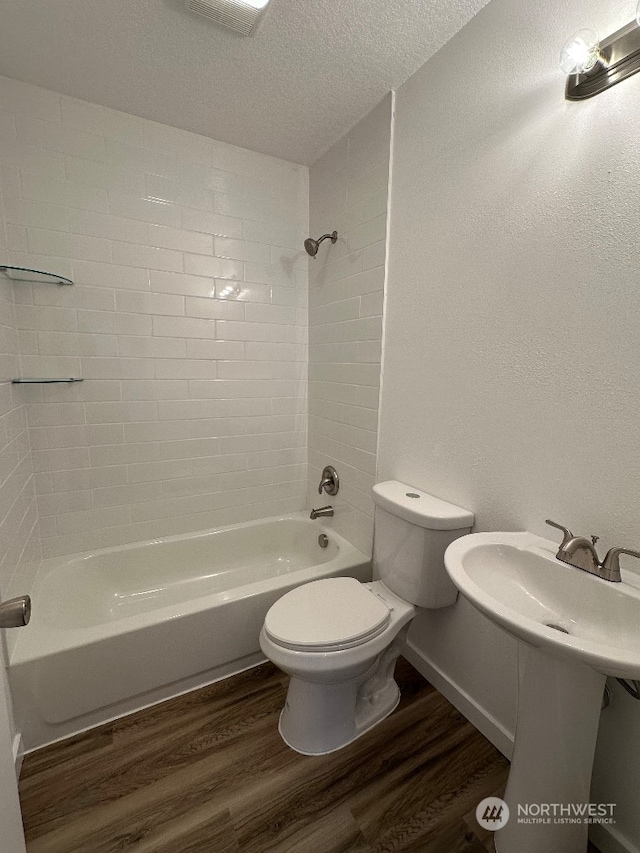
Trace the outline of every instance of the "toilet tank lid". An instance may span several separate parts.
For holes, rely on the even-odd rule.
[[[475,516],[471,512],[398,481],[387,481],[373,486],[373,500],[376,505],[404,520],[424,528],[435,530],[451,530],[472,528]]]

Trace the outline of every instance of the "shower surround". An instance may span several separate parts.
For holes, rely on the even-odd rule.
[[[3,285],[2,299],[14,300],[19,361],[13,353],[8,364],[25,377],[83,376],[83,384],[23,387],[12,392],[27,414],[44,557],[52,557],[302,510],[306,495],[307,257],[302,244],[308,232],[308,169],[6,78],[0,78],[0,157],[6,238],[5,262],[50,270],[74,279],[75,287],[22,283]],[[11,386],[0,386],[9,401]]]

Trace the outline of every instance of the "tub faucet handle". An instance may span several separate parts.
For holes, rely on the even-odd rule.
[[[339,478],[336,470],[331,466],[326,466],[323,470],[321,480],[318,489],[318,493],[322,494],[323,489],[329,496],[336,496],[339,490]]]

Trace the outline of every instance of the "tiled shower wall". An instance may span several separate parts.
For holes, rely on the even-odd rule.
[[[315,261],[310,262],[309,297],[310,346],[309,356],[309,498],[314,506],[329,502],[336,508],[334,527],[358,547],[370,554],[373,528],[373,506],[370,494],[375,478],[386,239],[386,220],[389,173],[392,100],[390,95],[310,169],[310,224],[313,237],[338,229],[339,238],[336,244],[323,243]],[[334,464],[342,480],[337,498],[318,497],[317,489],[323,465]]]
[[[76,286],[14,285],[22,377],[84,377],[83,384],[39,386],[18,391],[26,400],[44,557],[211,527],[301,509],[306,501],[307,259],[300,246],[308,231],[308,169],[0,77],[0,156],[8,259],[15,264],[53,270],[74,279]],[[15,410],[10,385],[0,385],[3,416],[0,440],[15,442],[8,455],[27,459],[23,413]],[[2,341],[13,357],[4,364],[3,379],[14,370],[16,338],[8,287],[2,286]],[[12,489],[26,487],[26,474]]]
[[[40,555],[35,494],[28,438],[26,414],[22,389],[11,384],[10,380],[18,368],[18,340],[12,282],[0,273],[0,601],[28,591],[31,571],[37,564]],[[0,257],[7,257],[6,233],[2,210],[2,195],[0,191]],[[0,127],[0,139],[8,128]],[[3,657],[0,651],[0,666]]]

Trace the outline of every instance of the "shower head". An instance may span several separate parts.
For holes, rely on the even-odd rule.
[[[305,249],[310,256],[314,258],[316,257],[320,244],[326,239],[331,239],[331,242],[335,244],[338,237],[338,232],[336,231],[326,234],[317,240],[308,237],[304,242]]]

